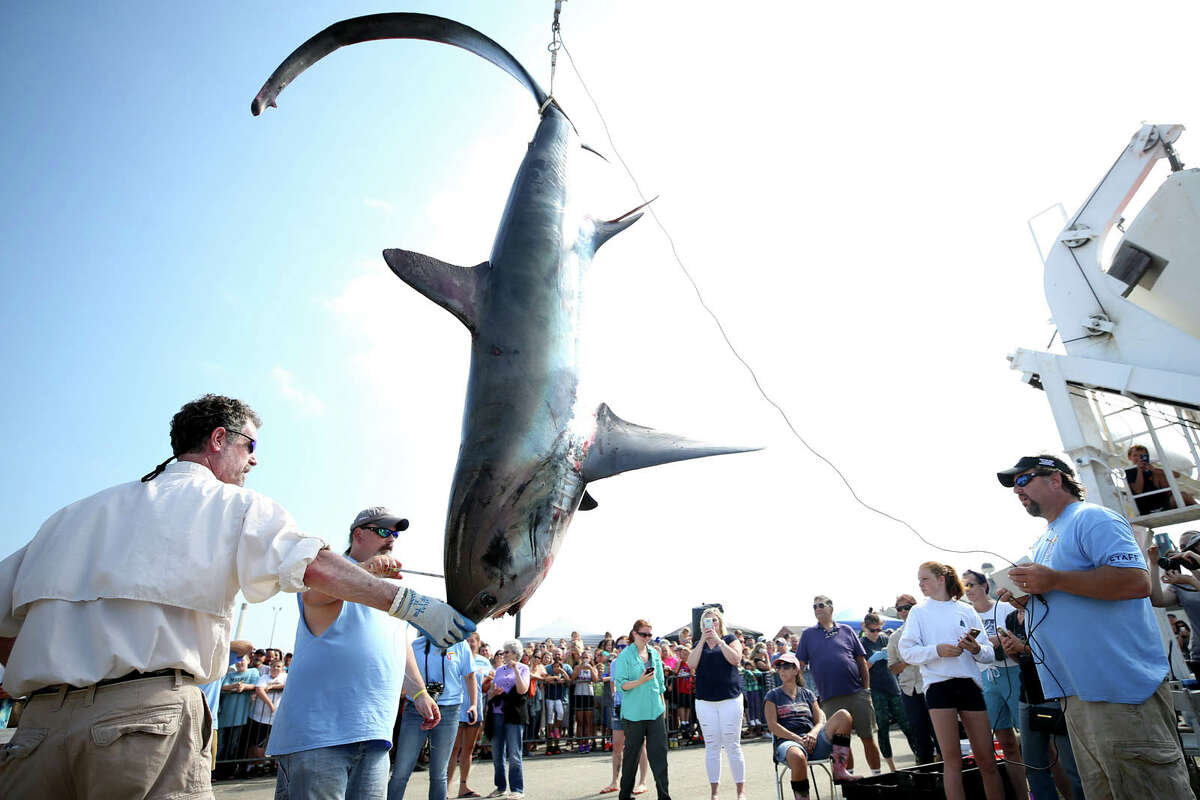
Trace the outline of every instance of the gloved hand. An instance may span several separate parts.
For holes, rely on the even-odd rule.
[[[388,612],[392,616],[406,620],[419,630],[428,640],[440,647],[446,648],[462,640],[476,628],[475,624],[443,601],[420,594],[406,588],[400,588]]]
[[[868,659],[868,663],[872,665],[881,661],[887,661],[887,655],[886,651],[880,650],[871,655]]]

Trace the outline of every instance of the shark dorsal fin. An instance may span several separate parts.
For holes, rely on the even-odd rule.
[[[434,258],[416,252],[399,249],[388,249],[383,251],[384,259],[395,274],[415,289],[454,315],[474,334],[477,327],[477,313],[490,265],[486,261],[472,267],[463,267],[446,263]]]
[[[657,465],[727,453],[745,452],[761,449],[756,447],[722,446],[698,442],[630,423],[616,416],[606,404],[601,403],[597,411],[597,429],[580,469],[582,479],[590,482],[629,471]]]

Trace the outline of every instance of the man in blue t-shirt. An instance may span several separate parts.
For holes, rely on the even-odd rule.
[[[460,642],[444,650],[420,635],[412,644],[416,664],[425,682],[424,692],[429,694],[439,706],[440,720],[431,728],[425,727],[425,720],[415,707],[411,696],[405,698],[397,741],[395,765],[388,787],[388,800],[401,800],[426,740],[430,742],[428,800],[446,800],[449,760],[458,729],[460,706],[465,704],[468,724],[473,724],[477,721],[479,695],[473,655],[467,642]]]
[[[843,709],[852,716],[855,734],[860,738],[868,765],[874,774],[880,774],[881,753],[874,739],[875,714],[871,696],[871,686],[868,663],[865,651],[859,638],[849,626],[833,621],[833,602],[823,594],[814,598],[813,611],[818,624],[806,629],[802,634],[795,654],[801,670],[810,664],[822,707],[829,716]]]
[[[1083,502],[1084,492],[1071,467],[1052,454],[1022,457],[1013,468],[997,473],[1001,485],[1012,489],[1029,514],[1046,519],[1047,528],[1032,547],[1032,563],[1015,566],[1008,574],[1022,595],[1016,598],[1002,588],[999,598],[1025,608],[1029,639],[1046,698],[1061,698],[1079,772],[1088,798],[1189,797],[1191,791],[1176,728],[1175,715],[1168,682],[1168,664],[1149,601],[1150,583],[1147,566],[1128,522],[1117,513],[1099,505]]]
[[[244,758],[246,754],[242,735],[247,721],[255,686],[260,676],[258,670],[248,667],[248,655],[239,655],[232,670],[227,673],[221,683],[221,693],[223,702],[219,703],[218,726],[221,731],[220,751],[218,761]]]

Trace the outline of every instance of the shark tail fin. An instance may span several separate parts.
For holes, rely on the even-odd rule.
[[[593,251],[597,250],[612,237],[629,227],[643,216],[642,210],[655,200],[658,196],[611,220],[596,221],[593,237]]]
[[[523,65],[497,43],[478,31],[453,20],[426,14],[402,12],[390,12],[357,17],[334,23],[302,44],[281,63],[267,80],[252,103],[251,111],[256,117],[269,107],[276,107],[276,99],[286,86],[304,71],[325,56],[342,47],[358,43],[386,39],[419,39],[457,46],[481,57],[507,72],[530,91],[540,106],[545,106],[550,98]]]
[[[456,266],[416,252],[399,249],[388,249],[383,251],[384,259],[395,274],[415,289],[454,315],[474,334],[476,330],[478,310],[490,265],[486,261],[472,267]]]
[[[713,445],[694,441],[630,423],[616,416],[606,404],[601,404],[597,411],[597,431],[581,467],[583,480],[590,482],[629,471],[673,462],[723,454],[745,452],[762,449],[755,447]]]

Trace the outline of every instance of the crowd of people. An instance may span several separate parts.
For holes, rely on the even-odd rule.
[[[210,394],[182,408],[170,424],[173,456],[138,481],[113,487],[53,514],[30,543],[0,562],[0,665],[15,733],[0,753],[0,796],[211,796],[210,768],[276,768],[276,797],[402,797],[426,747],[430,800],[444,800],[457,775],[457,797],[480,797],[470,786],[472,758],[490,750],[494,797],[523,798],[526,756],[612,750],[613,780],[599,791],[630,800],[653,778],[659,800],[669,800],[669,750],[694,741],[704,745],[706,778],[716,799],[726,764],[740,799],[747,794],[743,737],[767,733],[797,800],[808,798],[808,763],[826,759],[839,782],[895,768],[891,729],[898,726],[919,763],[941,757],[947,799],[963,798],[964,753],[970,750],[990,800],[1004,797],[1003,778],[1036,799],[1191,797],[1171,693],[1169,664],[1151,607],[1180,605],[1193,624],[1200,609],[1200,556],[1191,549],[1200,533],[1142,543],[1122,515],[1087,501],[1070,465],[1053,455],[1026,456],[996,477],[1045,528],[999,589],[982,573],[932,561],[921,564],[912,579],[924,600],[902,593],[894,603],[901,627],[889,635],[879,614],[866,614],[860,633],[835,620],[831,596],[813,598],[814,625],[768,644],[728,627],[716,606],[673,640],[658,636],[647,619],[589,646],[578,634],[556,641],[506,641],[494,651],[474,634],[474,624],[443,602],[397,586],[393,544],[408,522],[380,505],[361,510],[350,523],[348,547],[339,556],[324,539],[303,533],[280,505],[242,486],[255,460],[259,417],[242,402]],[[236,592],[255,602],[293,591],[301,614],[292,655],[227,639]],[[1176,618],[1170,640],[1200,678],[1200,651],[1186,621]],[[89,548],[87,559],[63,558],[59,543],[69,537]],[[401,646],[391,616],[409,622],[419,635]],[[131,577],[122,566],[125,553],[142,553],[144,568]],[[856,771],[849,746],[857,736],[867,767]],[[1006,758],[1000,771],[993,742]]]

